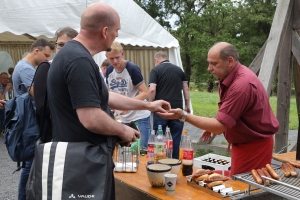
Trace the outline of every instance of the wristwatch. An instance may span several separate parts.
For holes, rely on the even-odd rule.
[[[186,118],[188,113],[185,111],[183,111],[183,115],[179,120],[179,121],[184,122],[185,122]]]

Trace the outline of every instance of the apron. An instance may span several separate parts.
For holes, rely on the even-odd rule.
[[[230,174],[231,176],[237,174],[249,172],[253,169],[258,169],[262,168],[266,166],[266,164],[270,164],[272,159],[272,155],[274,142],[274,136],[270,136],[272,137],[265,138],[261,138],[247,143],[239,144],[232,144],[231,163],[231,169]]]

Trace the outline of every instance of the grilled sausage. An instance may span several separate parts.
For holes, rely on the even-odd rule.
[[[282,163],[281,167],[283,171],[285,177],[290,177],[291,173],[289,168],[288,167],[286,163]]]
[[[262,176],[266,176],[265,175],[261,169],[257,169],[257,173],[258,173],[260,177]],[[263,184],[265,181],[265,185],[269,185],[270,183],[270,181],[269,180],[265,180],[262,178],[261,177]]]
[[[210,175],[207,174],[197,177],[196,176],[193,180],[197,182],[202,181],[205,179],[208,179],[208,176]]]
[[[270,174],[269,173],[266,168],[263,168],[261,169],[265,176],[269,178],[272,178]],[[273,181],[270,180],[270,184],[273,184]]]
[[[221,177],[209,178],[205,179],[204,181],[205,183],[209,183],[217,181],[225,181],[229,180],[229,177],[223,176],[219,176]]]
[[[266,168],[270,174],[273,179],[277,180],[281,180],[279,175],[278,174],[269,163],[268,165],[267,163]]]
[[[257,171],[258,170],[253,169],[251,172],[254,180],[259,184],[262,184],[263,182],[262,178],[260,176]]]
[[[297,168],[300,168],[300,162],[293,161],[289,161],[289,163],[293,166]]]
[[[289,170],[292,177],[297,177],[297,173],[295,168],[289,163],[286,163],[286,165]]]

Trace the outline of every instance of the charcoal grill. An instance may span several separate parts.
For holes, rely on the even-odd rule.
[[[242,182],[244,182],[248,184],[262,189],[269,192],[288,199],[295,200],[299,200],[300,198],[300,169],[296,169],[297,173],[297,177],[291,177],[287,178],[283,176],[283,171],[280,166],[276,165],[271,165],[280,176],[282,181],[278,181],[264,176],[261,177],[265,180],[267,179],[274,182],[273,183],[267,186],[268,185],[263,185],[257,184],[253,178],[251,173],[246,173],[234,175],[232,178],[234,180],[238,180]]]

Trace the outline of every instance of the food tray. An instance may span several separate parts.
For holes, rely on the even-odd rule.
[[[226,175],[224,173],[225,170],[229,170],[229,168],[231,165],[231,159],[232,158],[228,157],[210,153],[196,158],[194,158],[194,166],[198,167],[199,168],[207,169],[207,166],[214,168],[211,170],[220,170],[222,171],[222,175]],[[221,160],[225,162],[220,162]],[[210,163],[209,161],[208,159],[210,159]],[[218,162],[219,160],[219,164]]]
[[[205,187],[201,186],[195,182],[191,180],[191,176],[187,176],[187,185],[191,186],[192,187],[200,190],[206,193],[211,195],[212,196],[222,199],[226,200],[230,200],[230,198],[229,197],[225,198],[223,198],[223,195],[217,192],[215,192],[212,190]]]
[[[238,180],[239,180],[248,184],[262,189],[269,192],[288,199],[295,200],[299,200],[300,194],[300,169],[295,168],[297,172],[298,176],[296,177],[287,177],[289,178],[284,177],[283,172],[283,171],[280,166],[276,165],[272,165],[272,166],[279,175],[281,177],[281,181],[277,181],[273,179],[262,176],[263,179],[267,179],[273,181],[274,183],[267,186],[265,185],[261,185],[256,183],[252,176],[251,172],[240,174],[234,175],[231,179]]]

